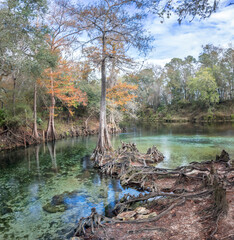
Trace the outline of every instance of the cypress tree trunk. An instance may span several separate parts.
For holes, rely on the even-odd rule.
[[[34,119],[33,130],[32,134],[37,140],[39,137],[37,127],[37,84],[35,81],[34,88],[34,110],[33,108],[34,114]]]
[[[48,128],[47,126],[46,136],[47,140],[50,139],[52,139],[54,141],[56,138],[56,134],[54,122],[54,111],[55,105],[54,88],[54,80],[52,74],[53,73],[51,69],[50,84],[51,82],[51,104],[49,113]]]
[[[110,115],[109,122],[110,120],[111,129],[111,133],[113,133],[111,134],[116,133],[120,131],[119,125],[117,124],[116,123],[114,114],[113,110],[111,110]]]
[[[102,69],[101,67],[102,75],[102,84],[101,95],[100,114],[100,118],[99,133],[97,147],[97,148],[101,154],[102,153],[106,150],[111,148],[111,144],[107,127],[106,114],[106,66],[105,59],[103,59],[102,64]]]
[[[116,66],[116,62],[115,58],[112,58],[111,61],[111,68],[110,77],[107,87],[110,89],[114,87],[117,83],[117,79]],[[110,114],[109,121],[111,128],[111,132],[112,134],[118,131],[119,129],[119,128],[116,123],[114,113],[114,109],[110,109]],[[115,51],[116,50],[114,46],[113,49],[114,47],[113,51]]]
[[[112,149],[112,148],[107,127],[106,114],[106,61],[105,46],[106,48],[105,41],[105,36],[103,36],[103,41],[102,54],[101,73],[101,93],[100,112],[99,132],[98,139],[96,148],[94,151],[92,157],[91,155],[91,159],[94,159],[98,164],[99,160],[99,155],[103,155],[106,150],[108,150]]]
[[[12,97],[13,105],[13,115],[15,118],[16,112],[15,114],[15,109],[16,95],[16,78],[13,74],[13,93]]]

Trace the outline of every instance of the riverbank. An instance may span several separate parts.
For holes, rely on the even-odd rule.
[[[142,113],[140,114],[139,119],[140,122],[150,123],[165,122],[184,122],[201,123],[230,122],[234,122],[234,105],[233,101],[225,101],[227,102],[217,104],[216,106],[211,109],[200,108],[191,104],[179,104],[175,106],[171,105],[164,108],[159,108],[155,111],[152,109],[147,109]]]
[[[233,229],[234,199],[233,179],[234,177],[234,162],[230,158],[228,153],[224,151],[213,160],[200,163],[194,162],[188,165],[174,169],[168,169],[156,168],[142,161],[145,157],[138,158],[139,153],[134,146],[125,148],[126,144],[117,154],[111,153],[118,157],[112,160],[109,159],[111,155],[110,152],[103,156],[103,160],[100,166],[102,172],[121,179],[121,185],[130,186],[135,186],[136,188],[147,192],[136,197],[129,195],[125,195],[116,205],[114,209],[115,217],[110,218],[100,215],[93,208],[90,217],[81,219],[75,231],[76,237],[71,239],[156,239],[154,240],[175,239],[222,239],[231,240],[234,235]],[[155,153],[152,148],[146,155],[148,156]]]
[[[0,129],[0,151],[5,150],[9,150],[14,149],[20,147],[25,147],[47,141],[45,137],[45,132],[46,126],[38,126],[39,139],[35,139],[32,135],[32,128],[29,124],[27,127],[23,126],[15,129],[14,128],[10,129],[9,128],[5,129]],[[72,137],[84,136],[97,135],[99,130],[99,123],[97,119],[91,119],[88,124],[85,124],[85,121],[80,120],[79,122],[55,122],[56,132],[56,140],[66,139]],[[114,128],[109,125],[109,132],[112,134],[118,133],[122,131],[120,128]],[[50,139],[47,140],[50,141]]]

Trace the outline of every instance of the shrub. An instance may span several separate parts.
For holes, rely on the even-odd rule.
[[[6,126],[11,129],[17,129],[21,126],[23,125],[23,120],[18,116],[14,116],[16,117],[7,117],[5,123]]]
[[[2,109],[0,109],[0,127],[3,127],[5,124],[6,118],[6,114],[4,110]]]

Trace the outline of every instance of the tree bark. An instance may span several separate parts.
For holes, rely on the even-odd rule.
[[[15,97],[16,93],[16,78],[13,73],[13,95],[12,96],[13,100],[12,98],[13,102],[13,115],[15,118],[16,113],[15,115],[15,107],[16,95]]]
[[[110,88],[114,87],[117,83],[117,79],[116,66],[116,60],[117,59],[113,58],[111,60],[111,66],[110,77],[109,81],[107,85],[107,88]],[[115,51],[115,48],[112,50]]]
[[[103,153],[104,151],[109,149],[111,148],[111,144],[107,127],[106,114],[106,59],[104,58],[102,62],[101,70],[102,80],[101,98],[100,111],[100,118],[99,133],[97,147],[99,150],[99,152]]]
[[[48,128],[47,126],[46,136],[47,140],[50,139],[52,139],[54,141],[56,138],[56,134],[54,122],[54,111],[55,105],[54,88],[54,80],[52,74],[53,73],[51,69],[50,84],[51,82],[51,104],[49,113]]]
[[[37,127],[37,84],[35,81],[34,88],[34,107],[33,112],[34,110],[34,118],[33,131],[32,133],[35,138],[38,139],[39,137]]]
[[[112,148],[108,131],[106,117],[106,50],[105,35],[103,35],[102,42],[102,53],[101,72],[101,93],[100,112],[99,132],[98,138],[97,145],[91,158],[96,160],[97,162],[97,155],[99,154],[103,155],[103,153],[107,150],[113,149]]]
[[[116,62],[115,58],[112,58],[111,61],[111,69],[109,81],[107,85],[107,88],[111,89],[112,88],[117,84],[117,79],[116,66]],[[117,127],[113,111],[114,111],[114,109],[110,109],[110,116],[109,121],[111,128],[111,132],[112,134],[117,131],[118,131],[118,127]],[[114,52],[116,50],[114,46],[113,49]]]
[[[113,110],[110,110],[110,118],[109,118],[111,129],[111,133],[114,134],[112,133],[116,133],[120,130],[119,126],[117,126],[115,119],[114,113]]]

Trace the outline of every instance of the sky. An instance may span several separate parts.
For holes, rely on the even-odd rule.
[[[221,4],[219,10],[211,15],[210,18],[203,20],[195,19],[191,22],[185,20],[180,26],[177,22],[177,17],[173,15],[170,19],[166,19],[164,23],[160,23],[160,19],[152,16],[146,23],[146,28],[151,32],[155,39],[152,50],[145,60],[146,63],[156,64],[163,66],[174,57],[183,58],[189,55],[193,55],[196,59],[202,51],[202,45],[211,44],[227,48],[231,43],[233,48],[234,32],[234,0],[221,0]]]
[[[170,18],[161,23],[161,19],[155,15],[151,15],[145,23],[145,27],[152,35],[155,39],[152,44],[153,48],[149,55],[143,58],[138,56],[135,51],[130,51],[130,56],[144,65],[140,64],[141,68],[145,65],[150,64],[161,65],[162,67],[173,58],[184,58],[189,55],[191,55],[197,59],[202,50],[202,46],[208,44],[212,44],[215,46],[226,48],[230,46],[234,47],[234,0],[220,0],[220,4],[218,10],[206,19],[195,18],[191,23],[189,18],[185,20],[179,25],[177,20],[178,16],[172,14]],[[88,3],[92,3],[97,0],[79,0],[79,2]]]

